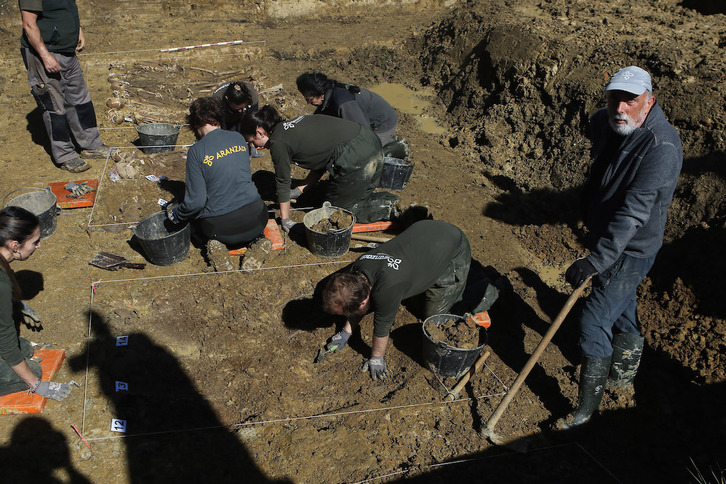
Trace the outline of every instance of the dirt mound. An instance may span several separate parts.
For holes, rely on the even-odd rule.
[[[684,168],[669,215],[665,244],[644,292],[643,320],[652,344],[667,351],[695,371],[701,381],[720,381],[725,375],[713,369],[719,358],[726,306],[716,292],[723,267],[721,250],[726,212],[725,132],[726,124],[726,62],[721,54],[726,38],[720,16],[702,17],[691,8],[716,13],[703,2],[629,4],[621,2],[574,5],[564,0],[531,5],[519,1],[505,6],[480,3],[462,8],[430,29],[421,40],[421,60],[425,70],[424,81],[437,87],[459,134],[448,142],[453,146],[463,143],[480,156],[483,173],[502,190],[496,202],[488,206],[486,214],[515,225],[522,244],[546,265],[558,268],[581,253],[585,233],[575,225],[579,217],[578,192],[590,165],[588,131],[590,116],[605,103],[602,89],[609,76],[620,66],[637,64],[652,72],[656,97],[681,136],[684,149]],[[645,16],[653,21],[634,24],[631,20]]]

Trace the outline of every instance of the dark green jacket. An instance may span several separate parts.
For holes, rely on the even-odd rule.
[[[50,52],[68,54],[74,54],[79,40],[80,23],[77,5],[74,0],[19,0],[19,6],[21,10],[39,12],[37,24],[46,47]],[[21,37],[21,45],[27,48],[32,48],[24,31]]]
[[[456,255],[465,236],[459,228],[441,221],[425,220],[416,223],[391,240],[370,251],[359,258],[347,269],[351,272],[361,272],[366,276],[371,284],[371,308],[374,313],[374,336],[383,337],[388,335],[393,324],[398,310],[403,300],[422,293],[433,286],[436,281],[443,275]]]
[[[25,360],[20,350],[17,330],[13,318],[13,313],[12,284],[7,274],[0,269],[0,356],[9,366],[14,366]]]
[[[282,203],[290,201],[291,166],[293,163],[311,171],[320,171],[325,170],[334,162],[333,158],[337,148],[346,143],[358,135],[362,128],[358,123],[324,115],[304,115],[289,121],[281,122],[277,124],[270,135],[270,152],[275,171],[278,202]]]

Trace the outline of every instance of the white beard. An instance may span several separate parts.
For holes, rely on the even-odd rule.
[[[615,133],[621,136],[627,136],[633,133],[639,126],[632,119],[625,115],[617,114],[613,116],[609,116],[609,123],[611,127]],[[625,121],[625,124],[621,124],[616,121]]]

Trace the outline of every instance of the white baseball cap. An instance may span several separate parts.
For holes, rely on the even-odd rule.
[[[638,96],[642,94],[646,91],[652,92],[651,79],[650,75],[642,68],[635,66],[629,66],[619,70],[613,75],[604,91],[620,90],[634,94]]]

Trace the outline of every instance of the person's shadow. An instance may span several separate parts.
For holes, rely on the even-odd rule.
[[[67,482],[71,484],[90,484],[91,481],[73,467],[70,458],[68,444],[63,433],[57,430],[44,418],[37,416],[29,416],[20,421],[12,431],[11,438],[9,445],[0,448],[0,461],[3,482],[14,482],[18,483],[30,481],[48,483],[56,483]],[[58,469],[63,469],[68,476],[68,480],[61,480],[56,477]]]
[[[265,483],[270,482],[257,467],[233,430],[219,421],[212,407],[200,394],[175,357],[140,331],[129,335],[127,347],[116,347],[116,339],[101,316],[92,312],[91,317],[94,338],[88,345],[90,367],[97,370],[102,391],[113,404],[115,418],[127,421],[125,444],[127,452],[129,478],[131,482],[238,482]],[[86,354],[70,359],[71,368],[82,371],[86,364]],[[123,384],[119,391],[118,382]]]

